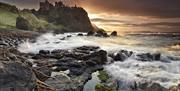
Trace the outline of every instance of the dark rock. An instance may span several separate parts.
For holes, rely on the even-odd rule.
[[[105,64],[107,61],[107,52],[103,50],[99,50],[99,51],[93,53],[89,56],[89,60],[91,60],[97,63],[98,64]]]
[[[78,33],[77,36],[85,36],[81,33]]]
[[[67,66],[57,66],[57,68],[53,69],[53,71],[57,71],[57,72],[61,71],[65,71],[69,69],[69,67]]]
[[[12,88],[15,91],[33,91],[33,90],[35,86],[35,81],[36,79],[34,74],[32,70],[27,66],[21,63],[17,62],[0,62],[0,74],[1,72],[0,77],[0,85],[1,91],[12,91]]]
[[[97,37],[102,37],[102,35],[98,33],[94,35]]]
[[[100,30],[96,32],[95,36],[98,37],[108,37],[108,35],[105,31],[101,30]]]
[[[114,31],[109,35],[113,36],[117,36],[117,31]]]
[[[142,89],[144,91],[168,91],[168,90],[160,85],[161,84],[155,83],[151,83],[145,82],[147,83],[143,83],[139,85],[140,89]]]
[[[161,59],[161,54],[159,53],[152,54],[150,53],[145,53],[143,54],[138,54],[137,57],[138,55],[138,60],[144,61],[148,61],[159,60]]]
[[[101,47],[95,46],[81,46],[83,47],[78,47],[74,49],[89,51],[95,51],[99,49]]]
[[[78,76],[82,74],[83,74],[84,70],[85,69],[80,68],[76,68],[72,67],[68,70],[70,70],[70,74],[68,75],[73,75]]]
[[[48,50],[41,50],[40,49],[39,54],[45,54],[43,55],[50,54],[50,51]]]
[[[117,53],[114,58],[115,61],[124,61],[127,57],[125,54],[120,52],[121,53]]]
[[[90,31],[87,33],[87,36],[93,36],[95,33],[96,32]]]
[[[83,87],[85,83],[88,79],[88,76],[86,75],[78,76],[70,79],[66,76],[62,75],[58,75],[52,78],[50,78],[44,82],[47,82],[45,83],[55,88],[56,89],[58,89],[55,91],[83,91]]]
[[[72,35],[67,35],[67,37],[72,37]]]
[[[88,60],[87,62],[86,60],[86,65],[90,66],[94,66],[98,64],[94,61]]]
[[[71,62],[68,64],[70,68],[71,67],[78,68],[82,68],[82,63],[75,61],[76,62]]]
[[[161,58],[161,54],[159,53],[155,53],[157,54],[153,54],[153,55],[154,58],[152,59],[156,60],[160,60]]]
[[[52,70],[47,67],[35,67],[34,69],[38,70],[38,71],[43,73],[44,74],[48,76],[51,76]]]
[[[16,28],[24,30],[29,30],[30,28],[30,22],[29,24],[28,20],[24,19],[23,17],[19,16],[18,18],[17,16],[16,23]]]
[[[105,31],[103,34],[103,37],[109,37],[109,36]]]
[[[153,60],[153,56],[149,53],[144,53],[142,54],[138,54],[138,56],[137,54],[138,60],[143,61],[152,61]]]

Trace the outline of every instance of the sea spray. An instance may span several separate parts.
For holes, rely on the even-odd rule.
[[[116,79],[122,81],[124,82],[122,83],[128,83],[123,86],[129,86],[128,84],[133,82],[136,81],[137,83],[147,81],[151,82],[150,81],[154,82],[159,83],[163,86],[168,88],[173,85],[176,85],[180,83],[180,61],[172,61],[169,63],[162,62],[160,61],[156,61],[144,62],[140,61],[130,58],[122,62],[116,62],[112,64],[110,64],[105,66],[105,70]]]

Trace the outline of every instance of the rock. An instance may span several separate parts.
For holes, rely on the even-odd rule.
[[[69,75],[73,75],[78,76],[82,74],[83,74],[84,70],[83,68],[78,68],[72,67],[69,69],[70,71]]]
[[[109,37],[107,33],[103,30],[100,30],[96,32],[95,36],[98,37]]]
[[[19,16],[18,18],[17,16],[16,23],[16,28],[24,30],[29,30],[30,28],[30,22],[29,24],[28,20],[24,19],[23,17]]]
[[[41,50],[40,49],[39,54],[45,54],[43,55],[50,54],[50,51],[48,50]]]
[[[138,57],[137,60],[144,61],[152,61],[153,60],[153,56],[149,53],[145,53],[141,54],[138,54],[137,57]]]
[[[39,80],[44,81],[48,79],[51,75],[52,71],[50,68],[46,67],[37,67],[33,68],[35,70],[33,70],[36,76]]]
[[[67,35],[67,37],[72,37],[72,35]]]
[[[92,66],[92,67],[96,65],[97,63],[94,61],[89,60],[87,61],[86,62],[87,67],[88,66]]]
[[[93,53],[88,57],[90,61],[91,60],[95,62],[100,65],[101,64],[105,64],[107,61],[107,52],[103,50],[99,50],[99,51]]]
[[[88,79],[88,77],[89,76],[85,75],[74,77],[70,79],[68,76],[64,75],[58,75],[52,78],[49,78],[49,79],[45,81],[45,83],[57,89],[56,91],[83,91],[83,87],[85,83]]]
[[[156,61],[161,59],[161,54],[159,53],[152,54],[150,53],[142,53],[144,54],[139,54],[137,55],[138,59],[138,60],[143,61],[152,61],[156,60]]]
[[[78,33],[77,36],[85,36],[81,33]]]
[[[131,57],[133,53],[132,51],[122,50],[118,51],[120,52],[114,53],[109,53],[108,56],[110,57],[115,61],[123,61],[129,57]]]
[[[95,46],[83,46],[79,47],[75,48],[75,49],[87,51],[95,51],[99,49],[101,47]]]
[[[171,86],[169,89],[169,91],[180,91],[180,84],[176,86]]]
[[[87,33],[87,36],[93,36],[95,33],[96,32],[90,31]]]
[[[123,53],[119,52],[121,53],[117,53],[114,58],[115,61],[123,61],[129,57],[125,55],[127,54]]]
[[[114,31],[109,35],[113,36],[117,36],[117,31]]]
[[[66,30],[67,28],[69,29],[63,32],[85,32],[92,31],[94,29],[89,18],[87,13],[83,8],[79,7],[70,7],[63,4],[62,1],[56,2],[55,5],[51,4],[51,3],[47,1],[45,2],[41,2],[39,6],[41,7],[39,9],[36,13],[35,11],[35,15],[37,15],[37,17],[45,16],[46,19],[50,22],[52,22],[56,24],[57,25],[63,25],[65,28]]]
[[[142,89],[144,91],[168,91],[168,90],[160,85],[161,84],[155,83],[150,83],[147,82],[143,83],[139,85],[140,89]]]
[[[94,35],[97,37],[102,37],[102,35],[98,33]]]
[[[36,84],[35,83],[36,78],[32,70],[27,66],[21,63],[17,62],[0,62],[0,85],[1,91],[33,91],[33,88],[34,90]]]
[[[153,54],[153,59],[156,60],[160,60],[161,58],[161,54],[160,53],[157,53]]]

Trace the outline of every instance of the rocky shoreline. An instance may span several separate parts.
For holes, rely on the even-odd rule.
[[[30,53],[22,53],[18,51],[16,47],[21,43],[26,40],[34,41],[34,40],[38,34],[31,34],[27,32],[26,33],[2,32],[0,38],[0,73],[1,71],[0,78],[0,91],[83,91],[84,85],[92,78],[91,75],[94,72],[99,71],[101,75],[97,76],[101,79],[101,83],[96,85],[96,91],[122,91],[119,86],[120,86],[120,82],[111,78],[111,76],[106,73],[104,69],[103,65],[112,63],[118,61],[123,61],[135,53],[131,51],[121,50],[117,53],[109,53],[97,46],[84,46],[78,47],[71,49],[56,49],[51,51],[47,50],[40,50],[38,54]],[[180,91],[180,86],[173,86],[168,89],[163,87],[157,83],[152,83],[148,82],[144,83],[138,83],[134,82],[134,85],[130,86],[131,90],[130,91]],[[161,54],[152,54],[149,53],[145,54],[139,54],[137,59],[140,61],[151,61],[153,60],[160,61],[161,57]],[[90,36],[107,37],[104,32],[96,33],[90,32],[86,35]],[[113,32],[110,36],[117,36],[117,32]],[[83,34],[79,34],[76,36],[84,36]],[[66,37],[71,37],[70,35]]]

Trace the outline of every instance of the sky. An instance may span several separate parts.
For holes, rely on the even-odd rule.
[[[83,7],[88,13],[91,20],[91,21],[99,27],[104,29],[108,31],[115,31],[126,32],[133,31],[131,32],[138,31],[145,31],[166,32],[180,32],[180,0],[62,0],[68,3],[75,3],[79,6]],[[0,0],[0,1],[12,4],[17,6],[20,8],[38,8],[38,3],[44,0]],[[61,0],[48,0],[52,3],[53,3]]]

